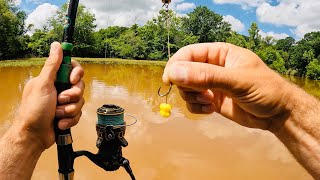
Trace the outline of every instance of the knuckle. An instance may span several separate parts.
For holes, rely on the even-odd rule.
[[[82,95],[82,89],[80,88],[75,88],[73,94],[74,92],[74,96],[79,97]]]
[[[71,116],[76,116],[78,112],[77,109],[76,105],[69,105],[65,110],[67,114],[69,114]]]

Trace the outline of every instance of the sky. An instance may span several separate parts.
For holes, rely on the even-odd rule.
[[[306,33],[314,31],[320,31],[320,0],[173,0],[169,7],[179,15],[183,16],[189,13],[197,6],[204,5],[223,16],[225,21],[229,22],[232,26],[232,29],[242,34],[247,35],[252,22],[257,22],[261,30],[260,34],[264,37],[268,36],[272,36],[276,39],[281,39],[290,36],[300,40]],[[80,0],[80,3],[84,4],[91,12],[95,14],[96,19],[97,29],[104,28],[114,25],[125,26],[130,26],[135,23],[142,24],[149,20],[156,15],[162,6],[161,0]],[[62,4],[68,2],[68,0],[15,0],[16,4],[23,10],[27,12],[28,16],[25,24],[34,24],[34,28],[42,28],[47,21]]]

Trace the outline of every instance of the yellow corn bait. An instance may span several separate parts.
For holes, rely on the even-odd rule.
[[[170,104],[162,103],[160,106],[160,115],[163,117],[168,118],[171,114],[172,106]]]

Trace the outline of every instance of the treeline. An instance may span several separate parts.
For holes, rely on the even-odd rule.
[[[172,54],[180,48],[189,44],[208,42],[228,42],[249,49],[258,54],[265,63],[273,69],[281,73],[285,73],[320,80],[320,32],[314,32],[306,34],[304,38],[298,41],[291,37],[279,40],[268,37],[263,38],[259,33],[259,29],[256,23],[252,23],[247,36],[239,34],[231,30],[231,25],[223,20],[222,16],[214,12],[205,6],[200,6],[196,8],[185,17],[181,17],[171,11],[168,14],[164,11],[160,11],[158,16],[147,22],[142,26],[136,24],[130,27],[125,27],[113,26],[96,31],[95,16],[87,9],[80,4],[76,25],[74,39],[74,47],[73,55],[79,57],[101,57],[131,59],[164,60],[168,58],[167,45],[167,18],[169,18],[170,26],[169,30],[170,34],[169,42]],[[67,9],[67,5],[63,5],[57,13],[42,29],[36,29],[31,37],[25,33],[33,26],[25,27],[26,14],[13,5],[9,0],[0,0],[0,45],[0,59],[10,59],[26,57],[41,57],[48,56],[50,45],[53,41],[61,41],[64,27],[65,16]]]

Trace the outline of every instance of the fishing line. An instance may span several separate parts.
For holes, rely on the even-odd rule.
[[[161,97],[165,97],[166,98],[165,103],[161,103],[160,106],[160,115],[167,118],[171,115],[172,105],[168,104],[168,97],[172,89],[172,83],[170,83],[170,85],[169,89],[165,94],[161,94],[161,91],[162,87],[161,85],[158,91],[158,95]],[[170,36],[170,15],[169,6],[171,2],[171,0],[162,0],[163,6],[161,7],[165,7],[166,15],[166,17],[167,41],[168,58],[170,61],[171,55]]]

